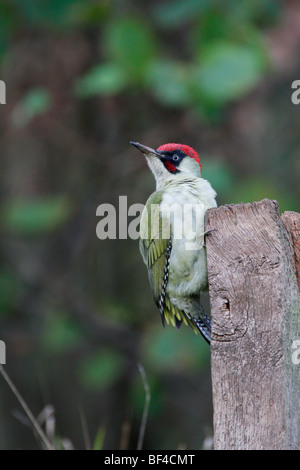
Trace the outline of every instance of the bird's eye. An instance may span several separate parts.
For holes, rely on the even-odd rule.
[[[180,157],[176,154],[173,156],[173,161],[178,161]]]

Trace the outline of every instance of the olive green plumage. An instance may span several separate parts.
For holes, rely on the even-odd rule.
[[[167,248],[172,236],[169,220],[163,219],[160,210],[160,205],[162,201],[163,191],[157,191],[151,195],[147,201],[142,215],[140,229],[140,249],[144,262],[147,266],[150,285],[155,303],[160,309],[163,324],[165,322],[179,328],[182,322],[187,325],[190,325],[197,334],[198,330],[191,318],[189,318],[183,311],[178,309],[171,301],[167,293],[162,296],[166,261]]]

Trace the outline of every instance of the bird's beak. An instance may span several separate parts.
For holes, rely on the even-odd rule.
[[[162,153],[155,150],[151,148],[141,144],[140,143],[131,141],[130,144],[137,148],[139,150],[145,155],[148,156],[148,155],[152,156],[161,157],[162,155]]]

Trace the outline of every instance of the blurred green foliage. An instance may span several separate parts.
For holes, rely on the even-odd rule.
[[[38,87],[31,90],[24,94],[24,95],[14,110],[13,117],[13,121],[16,126],[26,126],[33,118],[37,116],[42,115],[48,111],[51,107],[51,96],[48,90],[42,87]]]
[[[42,2],[31,0],[27,2],[16,1],[11,4],[2,1],[3,15],[0,21],[4,44],[8,41],[14,24],[16,29],[19,23],[27,21],[34,26],[61,28],[104,24],[100,47],[102,58],[99,64],[94,66],[74,84],[74,90],[77,96],[84,98],[96,95],[114,95],[134,86],[145,87],[162,105],[194,107],[209,116],[211,107],[223,107],[226,103],[237,99],[256,85],[266,69],[268,62],[262,36],[256,25],[265,18],[267,22],[276,19],[279,9],[274,1],[266,0],[259,2],[244,1],[239,4],[217,0],[210,2],[206,0],[180,0],[154,4],[147,16],[137,13],[128,15],[118,2],[71,0],[46,0]],[[163,46],[160,35],[165,29],[176,36],[176,29],[186,24],[188,35],[188,56],[186,61],[170,60],[170,56]],[[35,94],[26,97],[24,104],[29,114],[34,114],[49,104],[47,95]]]
[[[238,98],[255,86],[263,74],[265,64],[260,50],[242,45],[222,41],[208,45],[201,51],[200,58],[200,65],[195,74],[195,80],[194,85],[205,102],[210,102],[217,106],[221,106],[230,101]]]
[[[101,450],[103,449],[103,445],[105,436],[105,429],[101,428],[99,428],[98,432],[97,432],[93,446],[93,450]]]
[[[268,65],[268,61],[262,36],[255,26],[257,19],[256,14],[265,8],[267,16],[270,10],[274,16],[274,2],[263,2],[255,7],[249,2],[243,2],[245,10],[241,9],[238,28],[233,29],[232,10],[221,3],[195,0],[179,1],[155,5],[150,13],[150,21],[139,15],[115,17],[106,22],[101,44],[104,56],[108,62],[92,68],[85,76],[78,80],[75,86],[75,92],[82,97],[117,94],[125,89],[138,86],[145,87],[162,105],[181,107],[191,106],[209,116],[211,109],[221,108],[227,103],[235,100],[252,89],[263,75]],[[189,26],[189,59],[185,61],[170,59],[169,54],[165,53],[154,25],[162,31],[166,29],[176,35],[176,27],[190,20],[194,23],[193,27]]]
[[[125,89],[129,81],[126,71],[119,65],[115,63],[105,63],[94,67],[82,78],[77,80],[74,86],[74,90],[77,96],[82,98],[89,97],[100,94],[103,96],[113,95],[120,92]]]
[[[80,381],[87,387],[95,390],[105,388],[111,386],[119,377],[124,364],[124,362],[121,355],[114,351],[110,350],[101,350],[93,354],[93,355],[82,360],[79,366],[78,372]]]
[[[57,196],[49,198],[50,197],[28,200],[16,199],[10,200],[2,205],[1,215],[3,227],[12,232],[25,235],[39,235],[43,233],[48,233],[56,229],[66,222],[66,220],[70,217],[72,209],[70,201],[65,198],[66,197]]]
[[[58,355],[72,350],[82,343],[83,339],[82,331],[80,329],[72,320],[72,319],[68,313],[60,311],[50,311],[47,317],[40,339],[42,349],[49,353]]]
[[[174,371],[201,370],[202,367],[206,368],[209,357],[209,349],[203,341],[199,341],[199,335],[191,335],[188,328],[182,328],[179,336],[176,330],[169,328],[164,329],[160,328],[156,328],[148,332],[143,349],[144,360],[155,370],[169,372]]]

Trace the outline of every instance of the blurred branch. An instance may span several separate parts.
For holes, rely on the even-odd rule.
[[[52,444],[49,440],[36,419],[32,413],[30,409],[23,398],[10,378],[6,372],[2,364],[0,364],[0,372],[4,379],[15,396],[24,410],[34,428],[47,450],[55,450]]]
[[[142,418],[139,434],[138,442],[137,446],[137,450],[142,450],[145,433],[150,403],[151,397],[151,393],[147,378],[145,371],[143,367],[140,363],[138,363],[138,367],[143,383],[143,384],[145,391],[145,401]]]

